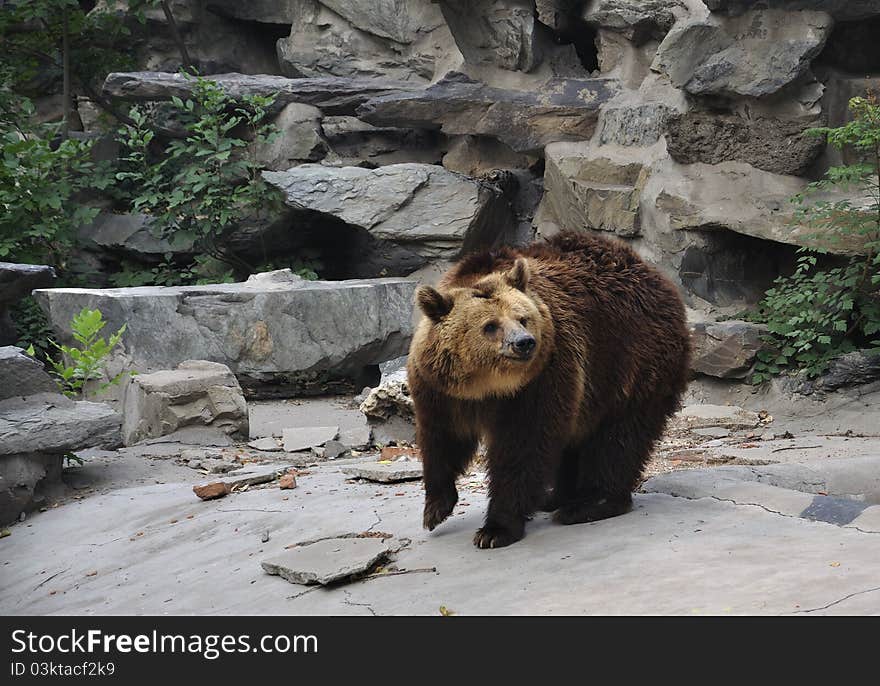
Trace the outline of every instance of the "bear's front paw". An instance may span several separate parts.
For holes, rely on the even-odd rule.
[[[439,495],[432,495],[426,496],[423,518],[423,526],[430,531],[444,521],[451,513],[458,500],[458,496],[457,491],[453,491]]]
[[[478,530],[475,535],[473,540],[475,546],[482,549],[499,548],[507,546],[523,538],[524,534],[524,527],[512,528],[495,525],[486,525]]]

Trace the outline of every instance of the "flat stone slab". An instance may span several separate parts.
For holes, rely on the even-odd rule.
[[[284,429],[282,436],[282,443],[284,451],[289,452],[296,452],[322,446],[329,441],[336,439],[339,433],[339,426],[317,426],[315,427],[305,427]]]
[[[9,454],[66,452],[91,447],[115,448],[121,445],[121,429],[122,417],[106,404],[71,400],[61,395],[54,396],[42,394],[23,400],[13,398],[0,402],[0,456]]]
[[[372,124],[419,128],[438,128],[447,134],[478,134],[496,137],[517,152],[540,152],[547,143],[557,141],[586,140],[592,135],[598,116],[599,108],[619,91],[618,81],[606,78],[584,79],[550,79],[532,92],[491,87],[457,72],[450,72],[444,78],[425,89],[407,93],[393,93],[369,99],[357,109],[357,117]]]
[[[253,449],[268,452],[278,452],[282,451],[282,447],[276,439],[272,437],[263,437],[249,442],[248,446]]]
[[[302,103],[317,106],[328,115],[353,115],[358,106],[368,99],[380,95],[421,90],[417,83],[371,78],[325,77],[309,78],[288,78],[281,76],[228,73],[213,75],[207,78],[222,87],[229,96],[236,99],[249,95],[276,96],[275,106],[280,108],[290,103]],[[192,96],[194,79],[186,79],[180,73],[146,72],[113,72],[106,77],[103,87],[104,92],[113,97],[127,100],[146,101],[169,100],[174,96],[185,99]]]
[[[334,538],[323,540],[287,551],[278,556],[261,562],[263,568],[269,575],[277,575],[292,583],[310,585],[314,584],[327,585],[367,572],[389,553],[391,548],[387,540],[379,538],[353,538]]]
[[[390,483],[421,479],[423,475],[422,463],[416,460],[410,461],[404,459],[389,462],[385,461],[363,462],[342,468],[343,473],[353,477],[381,483]]]
[[[377,239],[402,246],[426,258],[455,256],[462,248],[469,249],[476,245],[493,245],[505,201],[491,184],[457,174],[437,165],[416,163],[400,163],[369,169],[349,166],[331,167],[319,164],[305,164],[282,171],[263,171],[263,178],[284,193],[284,202],[295,211],[321,214],[366,230]]]
[[[69,328],[72,316],[84,307],[101,310],[111,332],[127,324],[118,355],[140,373],[171,369],[187,360],[205,360],[227,364],[236,377],[258,380],[280,374],[288,384],[359,372],[365,367],[406,353],[413,329],[411,310],[416,282],[395,278],[337,281],[307,281],[285,270],[254,275],[247,282],[198,286],[103,289],[72,288],[39,290],[34,295],[65,341],[72,335]]]

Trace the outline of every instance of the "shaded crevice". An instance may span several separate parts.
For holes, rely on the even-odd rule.
[[[679,269],[679,277],[687,291],[711,303],[723,306],[740,303],[751,304],[759,302],[778,276],[791,273],[796,265],[797,246],[743,235],[721,227],[709,230],[697,230],[705,240],[704,244],[688,246],[683,253]]]
[[[578,16],[568,18],[553,34],[555,43],[562,45],[569,44],[574,48],[580,63],[588,73],[598,70],[599,66],[597,40],[598,30]]]
[[[879,75],[880,71],[880,16],[858,21],[836,23],[822,51],[813,63],[818,66],[826,66],[844,71],[856,76]]]

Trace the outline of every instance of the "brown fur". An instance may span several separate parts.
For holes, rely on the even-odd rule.
[[[478,547],[503,547],[523,537],[526,518],[545,505],[550,487],[557,521],[564,523],[591,521],[625,512],[631,507],[631,494],[654,445],[683,394],[688,373],[689,339],[683,306],[674,285],[622,243],[566,231],[548,242],[520,250],[509,249],[465,257],[446,274],[437,289],[421,287],[416,298],[425,315],[414,336],[408,364],[409,384],[415,407],[419,445],[423,455],[426,493],[424,525],[431,530],[450,514],[458,498],[454,480],[467,468],[480,439],[486,442],[490,485],[490,502],[485,523],[473,540]],[[521,337],[534,339],[534,352],[529,360],[516,359],[512,351]]]

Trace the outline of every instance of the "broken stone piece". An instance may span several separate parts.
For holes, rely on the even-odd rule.
[[[390,462],[364,462],[344,467],[342,472],[350,476],[376,482],[389,483],[422,479],[422,462],[415,460],[398,459]]]
[[[339,432],[339,426],[320,426],[316,427],[305,427],[284,429],[282,436],[283,449],[287,452],[296,452],[322,446],[328,442],[336,439]]]
[[[373,538],[353,538],[333,538],[294,548],[261,563],[264,570],[271,575],[277,575],[292,583],[309,585],[316,584],[325,585],[346,579],[369,571],[393,549],[389,539]]]
[[[229,493],[229,489],[228,485],[222,482],[214,482],[208,484],[198,485],[193,487],[193,491],[197,496],[203,500],[208,500],[220,498],[225,496]]]
[[[274,452],[281,451],[282,448],[274,437],[265,437],[263,438],[259,438],[248,443],[248,447],[265,452]]]
[[[336,459],[344,455],[349,451],[348,447],[341,442],[336,440],[331,440],[326,443],[323,448],[323,458],[329,460]]]
[[[291,473],[288,473],[281,476],[279,483],[280,489],[292,489],[296,488],[297,484],[296,480],[295,475]]]

